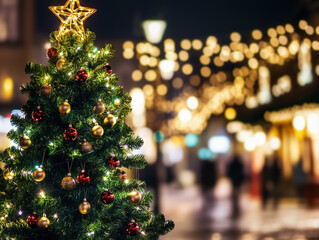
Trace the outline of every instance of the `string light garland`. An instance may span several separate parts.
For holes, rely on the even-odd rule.
[[[134,81],[142,81],[143,77],[148,82],[143,88],[146,100],[146,107],[150,112],[155,109],[160,112],[172,114],[176,117],[163,123],[161,130],[167,136],[191,133],[200,134],[206,127],[211,115],[220,115],[226,110],[227,106],[244,105],[249,109],[254,109],[261,105],[269,103],[273,99],[291,91],[294,80],[302,87],[312,82],[314,78],[313,72],[319,73],[319,69],[311,59],[313,54],[319,50],[319,43],[316,38],[319,34],[318,27],[311,26],[307,21],[301,20],[298,27],[291,24],[280,25],[275,28],[271,28],[264,33],[259,30],[252,31],[249,42],[243,42],[241,34],[237,33],[230,34],[230,43],[222,43],[216,36],[210,36],[205,40],[197,39],[193,40],[185,39],[179,43],[172,39],[166,39],[163,43],[163,49],[148,42],[133,43],[127,40],[123,45],[123,55],[126,59],[124,52],[131,51],[138,56],[139,68],[133,70],[132,77]],[[159,87],[157,83],[161,80],[159,74],[151,78],[149,73],[160,68],[159,63],[163,57],[175,63],[174,71],[184,78],[173,77],[171,82],[166,82],[174,89],[178,90],[185,87],[175,98],[167,100],[163,97],[159,97]],[[275,79],[271,72],[272,67],[284,69],[293,59],[298,59],[298,70],[297,79],[290,78],[285,71]],[[190,61],[189,55],[195,49],[195,55],[202,66],[195,73],[194,63]],[[187,101],[191,96],[198,99],[200,104],[195,108],[189,108]],[[180,114],[184,109],[188,109],[189,118],[179,118]],[[169,90],[162,94],[167,96]],[[153,58],[157,64],[153,65]],[[227,64],[227,70],[223,67]],[[136,76],[137,71],[140,76]],[[229,67],[231,63],[233,67]]]
[[[96,9],[81,6],[79,0],[68,0],[64,6],[52,6],[48,8],[62,21],[60,22],[62,22],[59,28],[58,33],[58,37],[60,37],[67,34],[68,33],[74,33],[74,34],[83,38],[85,37],[85,32],[83,24],[83,22],[97,11]]]

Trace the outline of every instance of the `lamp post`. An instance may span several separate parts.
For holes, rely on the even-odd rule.
[[[161,42],[165,32],[167,25],[166,21],[160,20],[146,20],[142,22],[144,33],[144,34],[147,41],[154,44],[157,44]]]
[[[160,209],[160,190],[161,184],[164,180],[163,173],[165,170],[162,160],[162,153],[160,148],[161,142],[160,138],[158,138],[158,134],[160,134],[161,122],[163,119],[162,113],[155,108],[155,113],[157,117],[157,121],[152,124],[152,129],[154,133],[154,138],[156,142],[157,154],[156,159],[157,159],[154,165],[155,168],[154,177],[156,180],[154,186],[155,197],[154,206],[154,211],[158,213]],[[163,38],[167,25],[166,21],[160,20],[145,20],[143,23],[144,34],[147,41],[153,44],[157,44],[161,42]],[[159,65],[159,69],[161,73],[161,79],[165,80],[169,80],[173,77],[174,71],[175,62],[168,60],[162,60]],[[159,97],[157,93],[155,93],[155,102],[159,101]],[[157,88],[158,84],[159,86],[158,81],[155,84]]]

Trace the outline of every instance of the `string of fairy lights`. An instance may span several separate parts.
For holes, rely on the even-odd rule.
[[[311,56],[313,51],[319,51],[319,27],[313,27],[304,20],[300,20],[297,28],[291,24],[279,25],[274,28],[269,28],[265,33],[257,29],[252,31],[249,43],[242,42],[242,34],[236,32],[230,33],[230,44],[222,44],[216,36],[210,36],[204,41],[200,39],[184,39],[179,42],[172,39],[166,39],[163,43],[163,48],[148,42],[139,42],[135,44],[131,41],[126,41],[123,45],[123,58],[130,60],[136,58],[139,63],[137,68],[132,73],[132,80],[142,85],[146,101],[146,108],[150,110],[155,108],[159,111],[173,114],[174,118],[165,122],[161,130],[167,136],[190,133],[200,134],[206,128],[208,119],[213,115],[218,115],[225,113],[226,119],[231,120],[236,118],[236,110],[231,106],[238,105],[244,105],[251,110],[261,105],[270,103],[274,97],[278,97],[291,91],[293,80],[288,72],[284,74],[275,81],[271,81],[271,67],[282,68],[289,62],[297,59],[299,72],[297,78],[297,82],[301,86],[311,83],[313,79],[312,70],[319,74],[319,66],[312,66]],[[178,95],[166,101],[166,96],[170,94],[172,90]],[[164,75],[172,71],[172,77],[166,80]],[[275,82],[272,86],[271,82]]]

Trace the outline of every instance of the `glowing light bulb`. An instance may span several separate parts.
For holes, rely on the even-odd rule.
[[[277,137],[272,137],[270,140],[270,145],[273,150],[279,150],[281,146],[281,142],[279,138]]]
[[[257,132],[254,136],[255,142],[257,146],[263,146],[265,144],[266,140],[266,134],[264,132],[260,131],[261,132]]]
[[[301,131],[305,129],[306,124],[305,120],[303,116],[296,116],[293,120],[293,126],[296,130]]]
[[[197,98],[193,96],[192,96],[188,98],[187,101],[187,105],[190,109],[194,110],[198,108],[199,104],[199,102]]]
[[[41,190],[39,194],[42,198],[45,198],[45,192]]]
[[[251,137],[247,139],[246,140],[244,143],[244,147],[246,151],[251,152],[255,150],[256,149],[256,145],[254,137]]]
[[[179,112],[178,116],[180,121],[187,123],[188,122],[191,120],[192,116],[191,112],[187,109],[183,109]]]
[[[120,99],[115,99],[114,103],[117,105],[120,105],[121,103]]]

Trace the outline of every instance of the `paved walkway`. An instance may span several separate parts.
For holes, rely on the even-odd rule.
[[[175,190],[168,188],[164,188],[162,202],[163,212],[167,217],[175,221],[176,227],[173,232],[162,238],[162,240],[319,240],[319,209],[307,209],[296,202],[291,200],[282,200],[278,210],[270,210],[262,211],[260,207],[260,203],[256,201],[251,201],[248,197],[242,196],[241,199],[242,210],[243,214],[236,220],[230,219],[231,209],[231,203],[228,199],[218,201],[214,204],[203,209],[203,199],[200,193],[197,189],[187,190]]]

